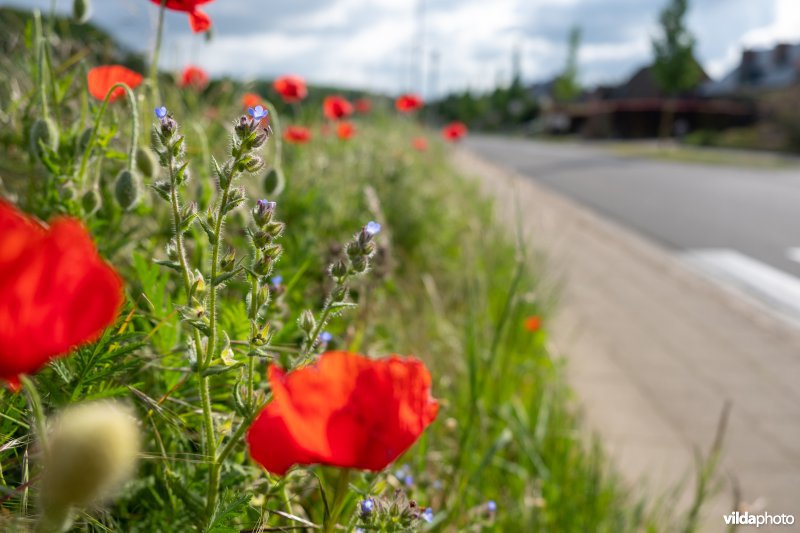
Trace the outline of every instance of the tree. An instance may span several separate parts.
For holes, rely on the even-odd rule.
[[[701,70],[694,56],[695,38],[685,25],[685,16],[688,9],[688,0],[669,0],[668,4],[662,11],[659,18],[662,33],[652,41],[655,59],[652,70],[655,81],[668,96],[673,97],[684,91],[695,87],[701,78]]]
[[[578,68],[577,61],[581,38],[581,28],[576,26],[571,29],[568,40],[568,51],[567,60],[563,73],[556,78],[553,89],[554,98],[559,102],[568,102],[577,98],[580,94],[581,88],[578,82]]]

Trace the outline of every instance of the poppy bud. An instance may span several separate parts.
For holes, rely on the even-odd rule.
[[[62,200],[72,200],[77,196],[77,192],[74,186],[70,183],[63,183],[59,188],[59,195]]]
[[[96,212],[100,205],[100,197],[95,189],[90,189],[83,194],[81,198],[81,204],[86,214],[90,215]]]
[[[279,169],[272,168],[264,175],[263,185],[263,189],[266,194],[272,196],[276,196],[281,193],[284,187],[284,179],[283,172]]]
[[[76,23],[81,24],[85,23],[89,20],[91,13],[91,5],[90,0],[74,0],[73,5],[73,19]]]
[[[155,174],[156,162],[155,157],[152,151],[144,147],[140,146],[137,150],[136,155],[136,164],[138,169],[142,175],[148,178],[152,178]]]
[[[43,155],[42,144],[53,151],[57,150],[59,141],[58,134],[58,130],[56,125],[50,118],[39,118],[33,124],[30,131],[30,148],[31,152],[41,159]]]
[[[93,134],[93,127],[87,127],[83,131],[78,139],[77,145],[77,149],[79,153],[83,153],[88,148],[91,138]]]
[[[41,477],[41,498],[43,514],[37,529],[43,531],[65,531],[71,524],[72,507],[85,507],[108,497],[132,473],[139,447],[139,432],[136,421],[129,410],[120,404],[109,402],[91,402],[68,407],[55,417],[50,427],[48,438],[48,453],[44,459]]]
[[[310,310],[303,311],[298,319],[298,325],[301,330],[309,334],[315,329],[316,325],[316,321],[313,314]]]
[[[140,179],[136,172],[125,169],[120,172],[117,177],[114,188],[115,199],[121,208],[126,211],[132,209],[139,201],[141,192]]]

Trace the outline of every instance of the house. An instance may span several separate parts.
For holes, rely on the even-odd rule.
[[[773,49],[756,50],[750,49],[743,50],[739,65],[732,71],[720,80],[705,83],[699,90],[702,95],[711,97],[751,95],[755,93],[786,88],[800,82],[800,44],[788,44],[784,43],[776,45]]]

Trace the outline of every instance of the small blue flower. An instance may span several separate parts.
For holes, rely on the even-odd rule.
[[[433,521],[434,515],[434,514],[431,508],[430,507],[426,509],[425,510],[421,516],[423,520],[427,522],[427,523],[431,523]]]
[[[413,476],[409,474],[404,477],[403,481],[405,485],[409,487],[413,486],[414,482],[414,480]]]
[[[497,503],[493,500],[489,500],[486,505],[487,510],[491,513],[492,513],[496,512],[497,508]]]
[[[441,490],[443,486],[441,481],[437,479],[435,480],[434,480],[432,485],[435,490]]]
[[[333,339],[333,335],[330,332],[324,331],[319,335],[319,340],[323,343],[327,344],[329,342]]]
[[[369,221],[371,222],[368,222],[364,229],[369,235],[373,236],[380,232],[381,228],[380,224],[374,221]]]
[[[271,285],[278,286],[283,282],[283,277],[279,275],[276,275],[270,278]]]
[[[360,509],[362,514],[367,515],[371,513],[374,510],[375,504],[374,500],[371,498],[366,498],[360,502]]]
[[[155,114],[157,118],[162,119],[166,117],[167,115],[167,109],[164,105],[160,107],[156,107],[154,110]]]
[[[266,117],[270,112],[263,107],[264,106],[258,105],[253,108],[248,108],[248,113],[255,121],[259,121]]]

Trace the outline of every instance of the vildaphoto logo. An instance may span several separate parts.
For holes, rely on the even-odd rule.
[[[766,512],[757,514],[746,512],[743,513],[736,511],[723,516],[726,525],[750,525],[758,527],[766,525],[792,525],[796,522],[794,515],[788,514],[777,514],[773,515]]]

